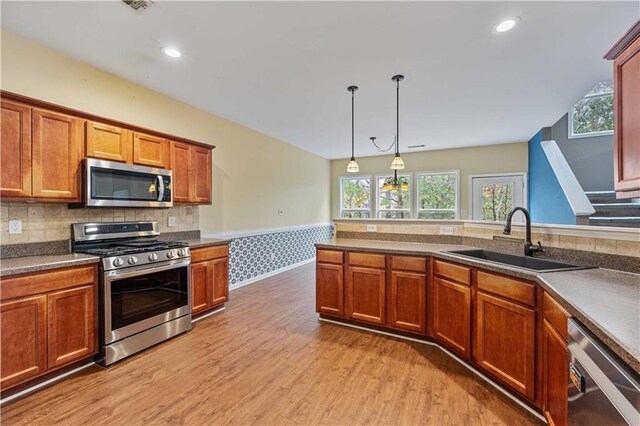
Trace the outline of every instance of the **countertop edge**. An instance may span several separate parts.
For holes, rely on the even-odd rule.
[[[27,266],[19,266],[11,268],[0,268],[0,277],[5,278],[12,276],[26,274],[28,273],[59,269],[95,263],[99,263],[100,258],[95,256],[88,256],[78,259],[74,259],[62,260],[53,262],[29,265]],[[21,258],[13,258],[16,259],[23,259]]]

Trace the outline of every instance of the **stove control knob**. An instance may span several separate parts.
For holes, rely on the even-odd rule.
[[[166,257],[170,259],[174,257],[175,255],[174,251],[171,250],[166,253]]]
[[[128,263],[131,265],[136,265],[134,264],[138,263],[138,258],[135,256],[131,256],[130,258],[129,256]]]
[[[149,261],[154,261],[158,259],[158,257],[156,253],[150,253],[148,257]]]
[[[124,260],[120,258],[117,258],[113,260],[113,266],[118,267],[122,266],[124,264]]]
[[[178,251],[178,255],[181,256],[185,256],[186,254],[186,250],[184,249],[179,249]]]

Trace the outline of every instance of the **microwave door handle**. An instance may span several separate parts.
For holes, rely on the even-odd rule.
[[[161,202],[163,199],[165,190],[163,177],[160,175],[157,176],[158,186],[158,196],[157,201]]]

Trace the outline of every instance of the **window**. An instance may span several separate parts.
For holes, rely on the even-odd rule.
[[[471,200],[472,220],[497,221],[503,222],[512,208],[517,206],[526,207],[526,201],[525,173],[520,173],[516,174],[510,174],[471,176]],[[523,221],[523,215],[519,212],[514,215],[514,221],[519,222]]]
[[[605,135],[612,134],[614,125],[613,102],[613,82],[602,82],[599,83],[571,108],[569,120],[569,137],[574,138]]]
[[[377,184],[377,217],[387,219],[411,219],[410,181],[410,175],[398,175],[398,187],[394,188],[388,183],[393,179],[393,175],[376,176]]]
[[[366,177],[344,177],[340,178],[341,205],[341,218],[371,218],[371,199],[370,177]]]
[[[416,173],[417,189],[417,219],[456,219],[458,215],[457,207],[458,203],[458,171],[452,172],[422,173]]]

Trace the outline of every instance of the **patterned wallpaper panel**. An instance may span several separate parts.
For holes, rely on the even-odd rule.
[[[319,226],[280,232],[264,234],[243,236],[231,239],[229,258],[229,284],[233,285],[252,278],[313,258],[315,254],[314,244],[318,242],[325,242],[331,239],[333,231],[333,225],[323,225]]]

